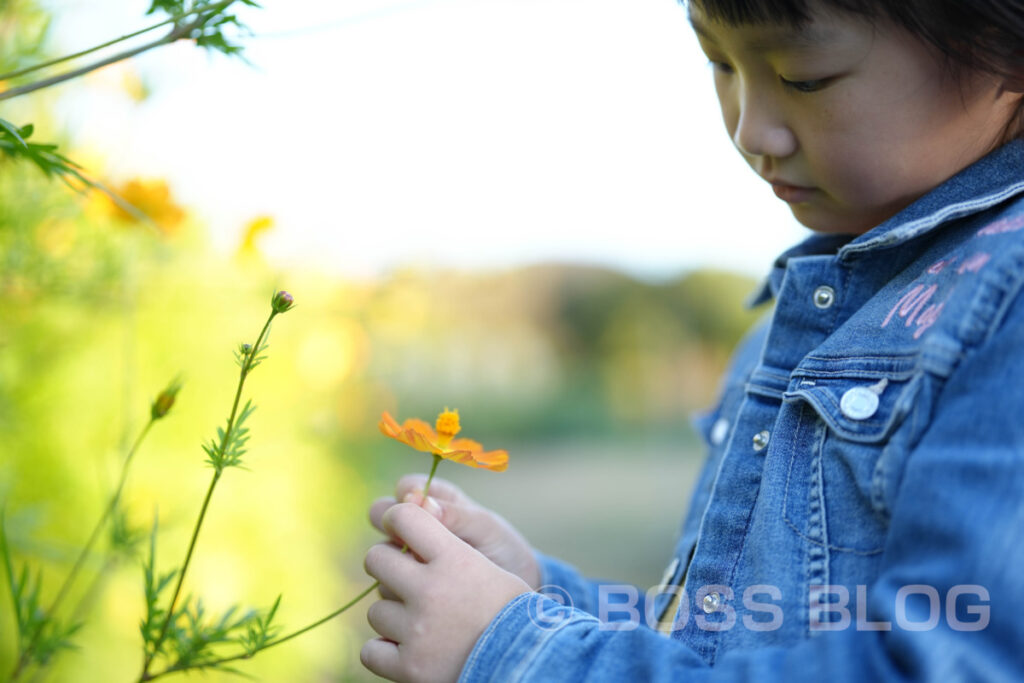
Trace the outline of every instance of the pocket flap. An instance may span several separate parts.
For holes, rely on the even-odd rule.
[[[812,406],[829,428],[845,439],[866,443],[882,441],[888,437],[913,406],[920,383],[915,358],[879,358],[823,359],[809,359],[792,373],[789,387],[783,397],[788,403],[803,400]]]

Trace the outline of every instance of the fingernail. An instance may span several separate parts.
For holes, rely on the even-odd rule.
[[[404,497],[402,503],[418,503],[421,492],[408,492]]]
[[[424,505],[424,509],[434,516],[440,519],[442,512],[441,507],[437,501],[432,497],[428,496]]]

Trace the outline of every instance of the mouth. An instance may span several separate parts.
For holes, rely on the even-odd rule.
[[[799,186],[777,181],[767,181],[771,184],[773,191],[777,197],[791,204],[801,203],[809,200],[817,190],[812,187]]]

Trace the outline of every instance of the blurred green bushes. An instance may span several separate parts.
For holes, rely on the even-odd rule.
[[[395,474],[423,465],[387,449],[374,429],[381,410],[430,418],[445,405],[461,408],[468,432],[490,444],[658,433],[687,434],[687,413],[708,403],[729,350],[753,318],[740,305],[753,283],[732,274],[693,272],[668,282],[647,283],[605,269],[548,264],[492,274],[408,269],[375,282],[353,281],[336,274],[273,271],[260,259],[237,259],[210,251],[200,227],[189,221],[172,235],[135,222],[45,182],[30,169],[7,165],[0,168],[0,486],[13,542],[21,557],[40,563],[52,591],[112,488],[125,443],[143,423],[150,398],[175,374],[183,371],[186,383],[173,413],[155,429],[139,458],[124,499],[132,524],[144,529],[158,510],[162,521],[160,558],[178,563],[207,478],[199,445],[226,413],[236,372],[230,356],[235,345],[255,335],[274,287],[287,287],[299,302],[295,312],[274,324],[269,360],[254,373],[249,390],[261,407],[252,420],[251,473],[231,472],[202,535],[190,585],[213,605],[268,603],[283,590],[282,621],[295,627],[330,610],[362,587],[361,554],[373,537],[363,519],[370,498],[389,489]],[[94,622],[82,633],[82,651],[63,656],[58,680],[125,680],[134,673],[141,600],[137,566],[129,560],[108,571]],[[357,608],[351,618],[262,657],[257,669],[268,680],[291,680],[296,670],[334,672],[356,667],[362,616]],[[11,662],[10,621],[4,596],[0,667]]]
[[[741,304],[754,283],[731,274],[700,271],[653,284],[600,268],[546,264],[496,273],[408,268],[374,282],[306,270],[278,271],[250,253],[244,258],[212,252],[201,226],[185,215],[173,231],[137,221],[45,181],[30,168],[6,165],[0,167],[0,497],[6,506],[11,542],[19,558],[42,566],[45,584],[53,591],[109,495],[124,448],[146,417],[150,399],[179,371],[186,382],[171,416],[156,425],[135,464],[124,500],[130,523],[144,532],[157,511],[162,521],[158,561],[179,563],[209,475],[199,445],[224,418],[236,377],[231,350],[256,336],[273,289],[284,286],[296,296],[296,310],[274,324],[268,358],[247,385],[259,408],[253,419],[249,472],[228,472],[202,534],[188,585],[214,609],[233,603],[266,606],[282,591],[281,622],[295,628],[330,611],[368,583],[361,569],[362,554],[375,537],[364,520],[370,499],[389,490],[396,475],[425,465],[385,444],[374,426],[382,410],[432,419],[445,404],[461,410],[468,434],[495,448],[517,443],[658,434],[687,436],[689,413],[709,403],[729,350],[753,319]],[[105,565],[100,557],[91,569],[103,572],[93,618],[80,636],[81,650],[63,655],[52,680],[128,680],[137,673],[141,587],[139,566],[131,558]],[[264,680],[347,680],[360,677],[357,654],[366,630],[358,607],[349,615],[247,665]],[[0,667],[7,669],[14,654],[7,594],[0,598]],[[173,203],[173,196],[150,181],[161,201]]]
[[[567,451],[556,444],[645,439],[692,443],[688,415],[710,404],[729,352],[756,316],[741,305],[755,283],[731,273],[700,271],[653,283],[603,268],[548,263],[493,273],[410,267],[371,281],[303,268],[280,270],[259,249],[259,236],[273,227],[267,216],[240,227],[238,254],[217,253],[196,220],[161,179],[131,179],[112,187],[151,218],[142,222],[98,194],[80,196],[46,180],[35,168],[0,157],[0,499],[15,559],[42,568],[45,604],[61,582],[115,485],[123,453],[147,417],[151,398],[180,372],[186,382],[170,415],[155,426],[134,463],[122,503],[129,523],[143,537],[158,513],[160,520],[158,567],[180,564],[209,476],[200,445],[225,418],[238,374],[231,355],[238,342],[252,342],[266,316],[270,292],[284,287],[296,296],[296,310],[274,323],[268,358],[246,385],[259,407],[252,419],[248,472],[229,471],[219,487],[186,586],[215,611],[234,603],[265,607],[283,592],[279,621],[297,628],[331,611],[371,582],[362,572],[362,555],[376,536],[364,519],[371,499],[390,490],[397,475],[422,468],[430,461],[391,447],[375,430],[381,412],[432,419],[445,405],[460,409],[467,435],[512,452],[512,465]],[[44,681],[134,681],[141,663],[139,628],[143,605],[139,558],[97,554],[73,599],[89,611],[77,651],[64,653]],[[341,681],[369,679],[358,664],[358,649],[369,635],[362,606],[330,624],[239,667],[267,681]],[[41,59],[46,14],[27,1],[0,3],[0,73]],[[0,677],[12,669],[15,645],[9,595],[0,589]],[[41,99],[5,105],[6,117],[46,123]],[[571,509],[583,517],[584,491],[578,491]],[[509,498],[527,498],[529,491],[509,491]],[[515,444],[548,444],[547,448],[514,448]]]

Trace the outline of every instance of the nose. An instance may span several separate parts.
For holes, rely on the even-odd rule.
[[[734,144],[741,153],[750,156],[785,158],[793,154],[797,149],[797,139],[787,122],[783,112],[772,100],[769,94],[757,92],[749,88],[741,88],[736,97],[732,112],[726,113],[727,125]]]

